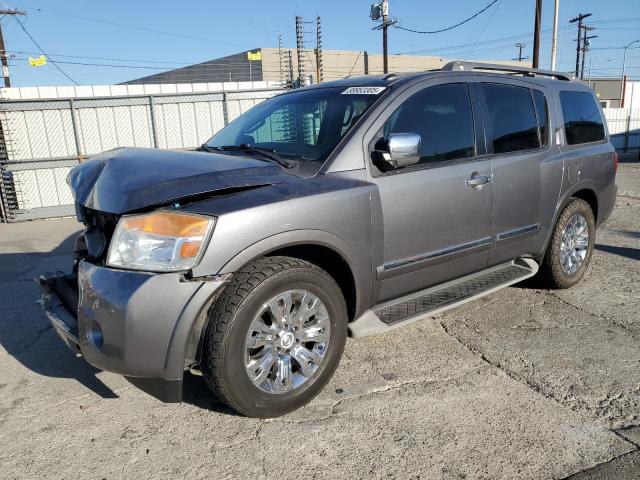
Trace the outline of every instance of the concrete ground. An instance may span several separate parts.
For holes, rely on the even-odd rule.
[[[271,421],[238,417],[215,400],[199,376],[187,375],[183,404],[163,404],[138,390],[117,375],[96,370],[74,355],[59,341],[34,301],[39,295],[31,279],[40,272],[69,268],[73,234],[80,228],[73,219],[52,220],[0,226],[0,477],[5,478],[259,478],[507,478],[638,479],[640,468],[640,164],[621,164],[618,177],[621,193],[610,221],[598,231],[596,251],[585,279],[570,291],[536,290],[534,283],[522,284],[382,336],[347,341],[345,356],[334,378],[315,401],[293,414]]]

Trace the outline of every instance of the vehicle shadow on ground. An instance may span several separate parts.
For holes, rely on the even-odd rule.
[[[103,398],[118,398],[117,394],[95,375],[101,371],[77,356],[60,340],[36,301],[40,296],[39,288],[31,279],[43,273],[61,270],[67,272],[71,271],[73,244],[77,233],[73,233],[50,252],[0,253],[0,288],[3,300],[0,306],[0,344],[7,353],[31,371],[47,377],[75,379],[84,386]]]
[[[640,249],[636,248],[615,246],[606,245],[600,244],[596,244],[594,249],[601,251],[609,253],[628,258],[634,260],[640,260]]]
[[[228,415],[237,416],[242,416],[228,407],[221,401],[216,396],[207,386],[204,380],[201,376],[193,374],[189,372],[185,372],[183,379],[183,397],[182,401],[196,407]]]

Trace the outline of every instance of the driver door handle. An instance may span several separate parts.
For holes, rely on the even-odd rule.
[[[485,185],[491,182],[491,176],[480,175],[474,172],[470,178],[466,182],[467,186],[476,189],[481,189]]]

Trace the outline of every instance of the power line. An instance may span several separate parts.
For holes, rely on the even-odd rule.
[[[362,53],[362,51],[359,51],[358,55],[355,60],[350,70],[347,75],[347,78],[350,77],[360,57]]]
[[[490,24],[493,18],[499,9],[501,4],[498,4],[494,10],[493,8],[493,10],[487,19],[486,23],[485,24],[479,32],[477,36],[476,35],[476,40],[467,52],[465,58],[469,58],[473,51],[474,51],[477,40],[481,38],[489,24]]]
[[[498,43],[505,41],[510,41],[522,39],[524,37],[530,37],[533,33],[524,33],[505,37],[501,37],[496,39],[473,43],[460,44],[452,46],[437,48],[403,52],[399,52],[402,54],[414,54],[434,52],[457,50],[461,50],[475,45],[477,46],[488,45]],[[564,27],[560,27],[559,30],[566,30],[571,28],[569,25]],[[541,32],[546,35],[553,31],[549,29]],[[506,46],[512,46],[511,43],[503,45]]]
[[[505,41],[509,41],[518,40],[532,35],[532,31],[528,33],[523,33],[506,37],[502,37],[495,39],[477,43],[471,43],[461,44],[445,47],[401,52],[397,52],[401,54],[416,54],[448,51],[463,50],[471,46],[477,46],[488,45]],[[640,21],[640,17],[635,18],[625,18],[611,19],[591,22],[591,24],[616,23],[633,22]],[[571,25],[558,27],[558,31],[564,34],[573,28]],[[552,33],[553,29],[545,29],[540,32],[545,35]],[[504,48],[509,47],[513,47],[511,43],[504,45]],[[619,49],[623,47],[615,47]]]
[[[25,34],[26,34],[45,57],[49,58],[49,61],[67,78],[76,85],[80,85],[76,81],[67,74],[54,60],[50,59],[48,55],[40,45],[36,41],[33,37],[27,30],[23,23],[18,20],[17,17],[13,17],[16,21]]]
[[[237,46],[246,47],[246,44],[241,44],[214,39],[190,35],[167,31],[153,29],[149,28],[130,24],[126,24],[108,20],[92,17],[45,9],[37,8],[37,11],[40,12],[82,20],[106,24],[110,25],[153,33],[177,37],[194,40],[224,44],[232,46]]]
[[[135,62],[157,64],[168,64],[188,66],[193,65],[193,63],[180,62],[168,61],[159,61],[144,59],[132,59],[130,58],[126,59],[122,58],[104,57],[89,56],[77,55],[71,55],[55,53],[50,53],[51,58],[52,57],[75,58],[82,59],[103,60],[110,61]],[[27,51],[13,50],[7,50],[11,53],[31,55],[35,54],[39,54],[40,52]]]
[[[414,33],[423,34],[434,34],[443,32],[451,30],[460,26],[470,21],[478,16],[488,9],[493,5],[501,0],[494,0],[481,10],[477,12],[471,16],[460,22],[454,25],[444,28],[436,30],[430,31],[421,31],[404,27],[395,24],[395,28]]]

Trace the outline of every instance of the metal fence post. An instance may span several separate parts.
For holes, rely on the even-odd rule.
[[[228,114],[228,102],[227,95],[226,91],[223,90],[222,94],[222,98],[223,106],[222,104],[223,112],[223,122],[225,126],[228,125],[229,121]]]
[[[74,99],[69,99],[69,103],[71,118],[73,132],[78,160],[81,164],[84,158],[83,157],[80,138],[77,119]]]
[[[623,153],[627,153],[629,144],[629,140],[631,123],[631,112],[630,110],[627,116],[626,126],[625,131],[624,142]]]
[[[158,141],[156,121],[155,114],[155,101],[153,95],[149,95],[149,101],[150,115],[151,127],[153,147],[158,149]]]
[[[0,223],[9,223],[13,218],[12,207],[16,207],[15,191],[12,187],[12,183],[5,173],[5,164],[8,160],[8,151],[4,126],[0,118]],[[14,202],[10,201],[14,198]]]

